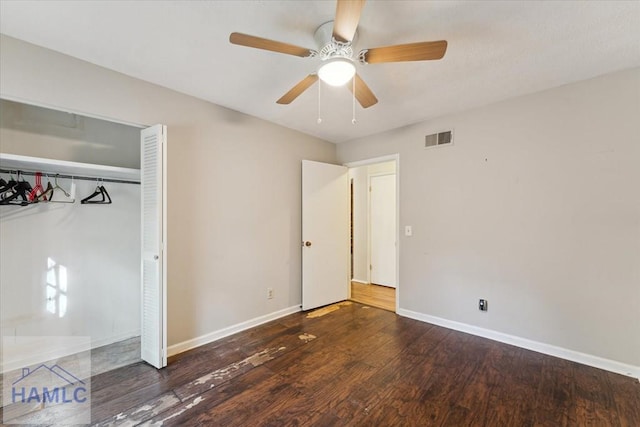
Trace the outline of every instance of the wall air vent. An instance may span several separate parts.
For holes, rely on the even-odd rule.
[[[442,132],[433,134],[425,136],[425,148],[428,147],[452,144],[452,131],[446,131]]]

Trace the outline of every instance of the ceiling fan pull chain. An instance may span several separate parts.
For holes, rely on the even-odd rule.
[[[320,124],[322,123],[321,112],[321,91],[322,81],[320,80],[318,80],[318,116],[317,123]]]
[[[352,124],[355,125],[356,123],[356,118],[355,113],[356,109],[355,84],[355,74],[352,80]]]

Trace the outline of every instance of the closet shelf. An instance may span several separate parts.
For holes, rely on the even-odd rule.
[[[67,161],[10,154],[4,153],[0,153],[0,169],[15,170],[19,170],[27,172],[41,172],[52,176],[56,174],[65,175],[91,177],[107,179],[113,179],[140,182],[140,169],[135,169],[118,167]]]

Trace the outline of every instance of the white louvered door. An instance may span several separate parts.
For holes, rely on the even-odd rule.
[[[166,125],[155,125],[141,131],[141,164],[142,222],[141,226],[142,234],[142,308],[141,331],[141,358],[156,368],[161,368],[167,365],[166,348],[166,249],[165,240],[166,232],[164,193],[166,178],[165,174],[166,168]]]

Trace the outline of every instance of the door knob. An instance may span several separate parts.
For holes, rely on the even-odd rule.
[[[159,258],[159,256],[158,255],[154,255],[153,259],[154,257],[154,260],[158,260]]]
[[[305,241],[304,245],[308,247],[309,247],[313,244],[309,241]]]

